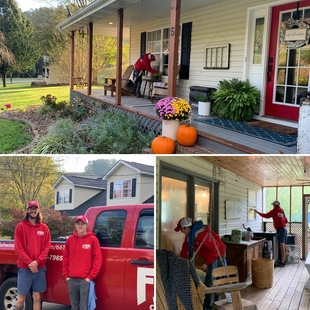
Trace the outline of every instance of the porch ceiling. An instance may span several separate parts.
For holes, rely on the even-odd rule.
[[[217,166],[225,169],[261,186],[296,186],[305,185],[310,186],[310,156],[217,156]],[[213,163],[213,156],[201,156],[202,159]]]
[[[104,30],[108,27],[113,28],[117,26],[117,13],[119,9],[124,9],[124,27],[131,27],[135,25],[165,17],[169,17],[171,12],[171,0],[103,0],[101,1],[97,0],[87,6],[58,25],[58,28],[67,31],[74,31],[87,26],[91,21],[94,26],[94,33],[100,33],[100,30]],[[181,12],[185,12],[212,3],[224,0],[183,0],[181,4]],[[113,25],[108,25],[109,21],[113,23]]]

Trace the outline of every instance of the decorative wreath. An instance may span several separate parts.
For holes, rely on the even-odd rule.
[[[284,24],[280,30],[280,43],[285,45],[289,48],[297,48],[301,47],[309,42],[310,34],[310,25],[305,22],[299,20],[295,20],[292,18],[291,18],[284,22]],[[285,36],[285,32],[287,29],[296,28],[298,27],[299,28],[306,28],[307,30],[306,40],[292,41],[286,41],[284,40]]]

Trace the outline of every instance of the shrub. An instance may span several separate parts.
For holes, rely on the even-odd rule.
[[[52,94],[47,94],[49,95],[43,96],[40,98],[43,104],[43,106],[39,109],[38,110],[38,114],[42,115],[57,111],[61,111],[65,110],[68,106],[68,103],[65,101],[61,101],[57,103],[57,99],[56,97],[51,95]]]
[[[59,237],[63,237],[72,234],[74,227],[74,219],[65,213],[61,213],[57,211],[50,209],[41,210],[43,217],[43,222],[47,224],[49,228],[51,235],[52,239],[55,239]],[[17,208],[10,209],[10,220],[1,221],[0,230],[0,236],[7,236],[13,239],[16,226],[23,218],[25,214],[25,211]]]
[[[258,89],[248,81],[250,80],[242,81],[234,77],[231,81],[225,80],[219,82],[219,86],[217,91],[213,93],[212,98],[214,101],[212,108],[212,112],[216,114],[219,118],[229,119],[238,121],[241,120],[246,121],[251,120],[255,110],[259,107],[260,101],[260,93]]]
[[[81,154],[85,153],[108,154],[132,154],[141,153],[143,148],[150,147],[152,141],[155,135],[153,133],[143,134],[141,131],[138,123],[133,116],[129,116],[122,112],[111,113],[105,110],[102,110],[78,123],[71,119],[59,120],[54,126],[49,129],[49,133],[41,139],[32,149],[32,153],[39,154]]]

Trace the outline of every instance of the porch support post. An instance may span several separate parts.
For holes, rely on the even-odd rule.
[[[119,9],[118,12],[117,36],[117,52],[116,73],[116,103],[117,105],[121,105],[121,89],[122,69],[122,55],[123,35],[123,9]]]
[[[88,85],[87,90],[87,95],[91,95],[91,90],[92,76],[92,72],[93,46],[93,24],[91,21],[88,26],[88,72],[87,81]]]
[[[71,44],[70,67],[70,89],[74,89],[74,83],[73,79],[74,75],[74,62],[75,44],[75,32],[73,31],[71,31]]]
[[[171,0],[171,10],[170,33],[170,41],[169,52],[168,75],[168,96],[176,96],[176,83],[177,73],[178,57],[178,53],[180,21],[181,0]]]

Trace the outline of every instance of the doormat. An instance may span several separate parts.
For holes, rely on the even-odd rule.
[[[248,122],[240,121],[235,121],[217,118],[216,116],[211,118],[199,119],[194,119],[194,121],[200,122],[232,131],[250,136],[257,138],[274,143],[289,147],[297,144],[297,134],[285,134],[281,133],[271,130],[249,125]]]
[[[297,134],[297,130],[298,129],[289,127],[282,125],[276,124],[264,121],[251,121],[246,123],[251,126],[256,126],[264,129],[268,129],[272,131],[275,131],[281,133],[290,135],[291,134]]]

